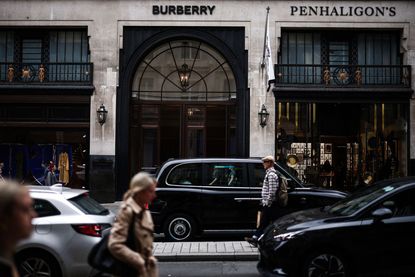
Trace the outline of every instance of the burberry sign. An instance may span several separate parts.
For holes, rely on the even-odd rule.
[[[208,15],[212,15],[215,8],[215,6],[204,5],[198,6],[200,5],[153,5],[152,7],[152,11],[153,15]]]

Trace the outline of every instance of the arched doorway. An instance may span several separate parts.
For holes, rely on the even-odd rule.
[[[237,91],[234,73],[225,57],[213,47],[201,41],[193,39],[178,39],[166,42],[156,47],[145,55],[141,60],[135,72],[131,87],[130,102],[130,154],[132,170],[152,170],[168,159],[173,158],[216,157],[237,156],[236,141],[236,123]]]

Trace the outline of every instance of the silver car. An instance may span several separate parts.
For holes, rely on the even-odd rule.
[[[88,191],[77,189],[69,189],[58,184],[50,187],[44,186],[28,186],[30,194],[34,201],[34,207],[38,215],[33,221],[34,229],[31,237],[21,242],[18,246],[16,254],[16,263],[21,276],[88,276],[94,273],[92,268],[87,264],[87,258],[91,248],[101,239],[102,231],[112,226],[115,217],[113,213],[88,196]]]

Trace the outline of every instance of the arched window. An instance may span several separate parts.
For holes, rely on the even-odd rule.
[[[236,85],[234,75],[228,63],[220,53],[208,45],[198,41],[192,40],[175,40],[164,44],[151,51],[141,62],[138,67],[134,77],[131,96],[133,100],[166,101],[194,101],[198,102],[211,101],[230,101],[236,99]]]

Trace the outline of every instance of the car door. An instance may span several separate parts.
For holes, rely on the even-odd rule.
[[[247,179],[246,164],[234,162],[221,162],[208,162],[204,164],[205,179],[201,194],[201,219],[203,223],[204,229],[222,230],[225,229],[245,229],[249,227],[246,223],[246,219],[249,215],[249,206],[247,201],[250,197],[250,191]]]
[[[43,235],[47,234],[51,231],[52,227],[52,223],[49,219],[49,217],[54,216],[60,215],[61,214],[59,210],[52,204],[48,201],[43,199],[35,198],[33,198],[33,207],[35,211],[37,216],[32,221],[35,236],[36,235]]]
[[[180,213],[188,214],[200,222],[200,212],[202,208],[200,202],[201,187],[203,178],[202,177],[202,163],[180,163],[167,170],[159,180],[160,185],[157,191],[157,197],[153,202],[151,206],[151,210],[156,219],[158,214],[170,215]]]
[[[366,213],[362,222],[362,226],[360,234],[361,238],[361,255],[365,260],[362,267],[371,272],[377,272],[383,276],[395,276],[402,273],[414,273],[415,269],[413,252],[415,248],[415,188],[403,190],[388,198],[384,199],[378,204],[372,207]],[[371,214],[376,208],[386,207],[392,209],[393,217],[379,221],[375,221]]]

